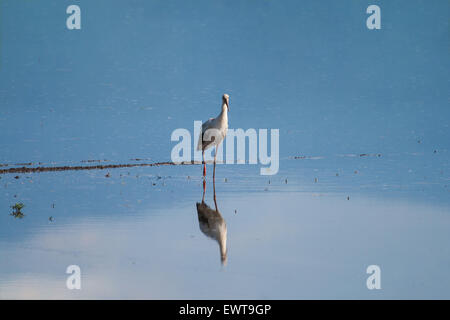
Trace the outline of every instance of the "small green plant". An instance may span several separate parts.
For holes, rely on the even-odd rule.
[[[26,206],[22,203],[17,203],[13,206],[10,207],[14,210],[15,210],[19,211],[25,207]]]
[[[14,216],[16,218],[22,219],[25,215],[20,211],[26,206],[22,203],[17,203],[14,205],[10,207],[14,210],[13,211],[10,215]]]

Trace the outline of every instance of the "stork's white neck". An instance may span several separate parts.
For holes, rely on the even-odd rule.
[[[223,103],[222,106],[222,110],[218,117],[220,119],[227,122],[228,120],[227,114],[228,112],[228,108],[226,104],[227,103]]]
[[[227,232],[225,224],[224,223],[219,226],[219,239],[218,239],[220,250],[222,264],[226,264],[227,256]]]

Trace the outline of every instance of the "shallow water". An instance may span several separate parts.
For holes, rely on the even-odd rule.
[[[0,284],[2,298],[264,298],[448,298],[450,282],[446,274],[450,261],[450,253],[448,247],[450,222],[447,186],[439,178],[425,183],[411,179],[402,186],[392,185],[382,177],[377,181],[377,170],[382,170],[382,160],[372,168],[355,173],[348,168],[341,168],[339,177],[325,170],[337,162],[320,159],[314,160],[285,160],[282,167],[298,168],[271,178],[249,174],[251,167],[219,165],[216,186],[217,206],[227,225],[227,264],[221,265],[219,244],[201,232],[195,203],[202,201],[201,166],[161,167],[110,170],[110,177],[105,177],[107,171],[25,174],[16,179],[12,175],[2,176],[2,195],[1,206],[5,208],[19,199],[26,204],[23,219],[18,219],[3,213],[1,219],[0,250],[2,254]],[[382,269],[382,290],[376,292],[366,289],[366,267],[377,263]],[[82,290],[67,290],[65,268],[73,264],[79,265],[82,271]],[[212,182],[208,180],[205,203],[214,209]]]
[[[116,1],[77,1],[82,9],[82,30],[65,30],[65,1],[1,0],[0,44],[0,170],[30,163],[34,166],[75,166],[101,163],[112,164],[170,161],[172,131],[178,128],[193,130],[193,120],[205,120],[219,113],[221,93],[231,94],[230,128],[280,129],[280,170],[275,176],[260,176],[260,165],[218,165],[216,183],[217,208],[226,225],[226,264],[222,264],[219,243],[202,231],[196,206],[202,200],[203,192],[200,165],[141,167],[82,171],[0,174],[0,298],[119,298],[248,299],[353,298],[450,298],[450,209],[448,75],[448,1],[408,2],[408,11],[400,2],[378,1],[383,13],[383,28],[375,33],[365,28],[365,3],[348,1],[346,6],[330,1],[248,1],[204,2],[194,5],[179,1]],[[65,270],[70,264],[81,267],[82,290],[67,290]],[[368,265],[380,265],[382,290],[367,290]],[[208,165],[205,203],[214,210],[212,168]],[[12,216],[10,205],[24,203],[22,218]]]

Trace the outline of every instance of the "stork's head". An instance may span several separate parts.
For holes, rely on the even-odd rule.
[[[228,111],[230,110],[229,107],[229,96],[228,94],[224,94],[222,98],[223,102],[223,104],[226,104]]]

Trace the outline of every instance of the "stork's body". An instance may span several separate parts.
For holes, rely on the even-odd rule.
[[[206,164],[204,160],[204,154],[205,150],[211,147],[215,146],[216,148],[214,158],[214,164],[213,179],[215,179],[215,170],[216,164],[217,150],[220,144],[224,139],[227,133],[228,125],[229,98],[228,94],[224,94],[222,98],[222,109],[220,114],[216,118],[212,118],[202,124],[202,131],[199,137],[197,148],[197,150],[202,150],[203,176],[206,177]]]
[[[196,203],[197,208],[198,218],[200,230],[207,236],[217,241],[219,245],[220,251],[221,261],[224,266],[227,261],[227,228],[226,223],[219,211],[211,209],[206,203],[202,201],[202,203]]]
[[[219,244],[222,265],[226,265],[227,259],[227,228],[226,223],[224,219],[220,213],[218,209],[216,197],[215,182],[213,178],[213,197],[215,206],[215,210],[211,209],[205,202],[205,191],[206,193],[205,185],[206,181],[203,179],[203,191],[202,202],[196,204],[197,208],[199,224],[201,231],[207,236],[211,238],[216,240]]]

